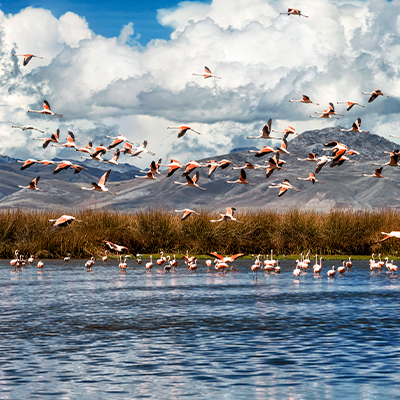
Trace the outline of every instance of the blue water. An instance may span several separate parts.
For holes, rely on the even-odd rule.
[[[195,398],[204,399],[400,399],[400,364],[399,277],[385,273],[371,274],[366,261],[355,261],[351,273],[328,280],[326,272],[333,263],[326,261],[321,277],[315,277],[309,272],[296,281],[293,275],[294,261],[283,261],[281,275],[258,274],[258,280],[254,282],[250,269],[251,261],[235,261],[236,271],[229,271],[225,277],[215,271],[207,272],[203,261],[197,273],[191,273],[182,266],[170,274],[154,270],[150,274],[130,260],[126,274],[121,274],[116,261],[109,260],[106,265],[96,262],[91,273],[86,272],[83,261],[46,261],[42,273],[33,265],[12,274],[8,261],[3,259],[0,263],[0,304],[1,308],[0,399],[52,398],[61,399],[123,399],[136,398],[169,399]]]

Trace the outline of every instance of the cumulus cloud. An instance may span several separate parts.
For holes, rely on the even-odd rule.
[[[185,1],[170,9],[158,10],[159,23],[174,29],[169,40],[152,40],[144,49],[132,39],[134,31],[132,22],[122,27],[118,38],[105,38],[92,32],[84,17],[69,12],[57,19],[47,10],[29,7],[14,15],[0,14],[0,67],[2,102],[0,109],[2,151],[15,156],[22,154],[11,140],[16,134],[9,129],[13,123],[38,125],[50,133],[60,127],[64,133],[69,129],[75,131],[79,144],[86,144],[89,134],[100,141],[102,136],[117,130],[139,144],[146,138],[157,157],[174,157],[185,161],[229,152],[232,147],[263,146],[262,142],[245,140],[248,134],[260,129],[269,118],[273,118],[274,128],[281,130],[291,124],[299,131],[338,125],[349,127],[358,116],[362,117],[364,129],[388,137],[398,126],[399,92],[400,20],[392,15],[400,15],[400,3],[381,0],[341,2],[326,0],[301,1],[244,0],[214,0],[209,4]],[[356,108],[347,113],[344,106],[336,106],[346,116],[340,120],[313,120],[310,115],[327,107],[329,102],[356,100],[366,105],[366,109]],[[44,98],[50,101],[53,109],[64,114],[62,122],[50,117],[26,115],[27,108],[41,107]],[[29,152],[38,157],[44,152],[31,139],[32,133],[17,133],[25,155]],[[187,124],[202,132],[201,136],[188,134],[180,140],[166,126]],[[13,52],[22,53],[28,52],[42,56],[43,60],[33,59],[27,67],[21,67],[21,60],[10,56]],[[391,97],[367,104],[368,98],[360,93],[378,88]],[[288,99],[300,99],[304,92],[322,106],[289,103]],[[202,72],[205,64],[222,80],[206,79],[191,74]],[[289,7],[300,8],[309,18],[279,15]],[[132,160],[140,166],[148,165],[151,159],[145,155],[139,160]],[[51,149],[51,156],[58,154],[56,149]]]

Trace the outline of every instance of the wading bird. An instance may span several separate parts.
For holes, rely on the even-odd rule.
[[[186,220],[189,216],[193,214],[198,215],[202,215],[191,209],[185,209],[181,210],[173,210],[178,213],[184,212],[183,213],[181,220]]]
[[[265,139],[269,139],[280,140],[280,138],[270,137],[271,131],[272,119],[269,119],[265,126],[262,129],[262,134],[259,136],[249,136],[246,138],[255,139],[260,139],[258,138]]]
[[[221,79],[223,78],[213,75],[210,69],[206,66],[204,67],[205,73],[203,74],[193,73],[192,75],[198,76],[202,76],[205,78],[203,79],[212,78]]]
[[[309,17],[303,14],[302,14],[300,10],[292,8],[288,8],[288,11],[286,12],[282,12],[279,14],[284,15],[295,15],[300,17],[301,16],[308,18]]]
[[[30,182],[28,186],[22,186],[18,185],[19,188],[26,189],[34,190],[39,191],[45,191],[45,190],[37,188],[37,185],[40,179],[40,176],[38,176]]]
[[[63,215],[57,219],[51,219],[47,221],[51,222],[55,222],[54,223],[52,226],[51,230],[54,230],[58,228],[65,227],[71,224],[74,220],[78,222],[84,222],[81,220],[76,219],[76,217],[68,215]]]
[[[366,107],[356,102],[346,101],[340,101],[336,103],[339,104],[347,104],[347,106],[346,110],[349,111],[353,108],[353,106],[357,105],[363,108],[364,108]]]
[[[106,192],[112,194],[112,195],[116,195],[116,193],[114,193],[110,192],[108,188],[105,187],[105,185],[108,179],[111,172],[111,169],[104,174],[103,175],[98,182],[98,183],[92,182],[93,188],[80,187],[82,188],[80,189],[87,190],[93,190],[102,192]]]
[[[174,181],[175,184],[192,187],[196,187],[203,190],[208,190],[205,188],[201,187],[197,184],[199,177],[199,173],[197,170],[196,172],[192,178],[188,175],[185,177],[187,182],[188,183],[185,183]]]
[[[24,130],[22,131],[29,130],[34,130],[38,131],[42,133],[43,133],[45,132],[39,129],[29,125],[21,126],[14,126],[16,125],[12,126],[12,128],[18,128]]]
[[[13,54],[13,56],[19,56],[24,57],[23,64],[23,66],[26,66],[33,57],[43,59],[43,57],[37,56],[32,54],[28,54],[28,53],[26,54]]]
[[[381,168],[376,169],[374,174],[370,175],[364,174],[361,176],[367,177],[382,178],[388,180],[390,180],[390,178],[386,178],[382,176],[382,173],[383,167],[379,167]]]
[[[224,214],[220,214],[221,218],[217,220],[210,220],[210,222],[215,223],[213,222],[228,221],[233,221],[241,223],[245,223],[242,221],[240,221],[235,218],[234,215],[236,208],[232,207],[227,207],[226,209],[226,213]]]
[[[289,100],[289,102],[298,102],[308,104],[312,104],[319,105],[319,103],[316,103],[312,102],[308,96],[303,94],[301,100]]]
[[[43,148],[46,149],[51,142],[56,143],[60,143],[59,139],[60,131],[58,128],[55,133],[50,136],[52,137],[48,138],[33,138],[33,140],[39,140],[43,141]]]
[[[335,268],[335,266],[332,266],[330,271],[329,269],[327,273],[328,277],[334,277],[336,273]]]
[[[195,130],[188,126],[182,126],[178,127],[167,127],[167,129],[179,129],[178,136],[176,137],[180,138],[184,136],[187,132],[188,131],[190,130],[200,135],[201,135],[201,133]]]
[[[64,116],[61,114],[53,113],[55,112],[51,111],[50,105],[47,100],[44,100],[43,106],[43,110],[38,111],[36,110],[28,110],[28,112],[35,113],[39,113],[44,114],[57,116],[61,118]]]
[[[244,169],[241,169],[240,175],[238,180],[234,181],[226,181],[226,183],[233,184],[240,183],[238,184],[242,184],[257,185],[254,183],[249,183],[246,179],[246,173]]]
[[[392,231],[389,233],[382,232],[380,233],[386,235],[385,237],[377,242],[375,243],[379,243],[387,240],[393,237],[399,239],[400,239],[400,231]]]
[[[271,183],[269,187],[268,185],[268,188],[280,188],[280,190],[278,196],[279,197],[281,197],[287,190],[292,189],[298,191],[300,191],[300,189],[291,185],[288,179],[286,179],[281,183],[277,184],[275,183]]]
[[[388,98],[390,97],[388,96],[383,94],[381,90],[380,89],[376,89],[372,92],[362,92],[362,94],[366,95],[370,95],[370,97],[368,101],[368,103],[373,102],[378,96],[382,96]]]
[[[357,118],[357,120],[352,124],[352,128],[350,129],[341,129],[341,131],[353,132],[366,133],[370,133],[370,131],[363,131],[360,129],[361,123],[361,118]]]

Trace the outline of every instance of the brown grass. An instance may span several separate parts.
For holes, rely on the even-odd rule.
[[[131,253],[156,253],[161,249],[166,252],[180,254],[188,251],[195,254],[205,254],[214,251],[224,254],[232,254],[242,252],[248,254],[268,254],[272,248],[275,253],[296,254],[309,250],[313,253],[329,255],[337,254],[346,255],[365,255],[374,252],[389,253],[393,255],[400,255],[400,241],[392,239],[380,244],[373,244],[383,237],[380,232],[400,229],[400,213],[392,210],[368,211],[356,211],[334,210],[328,213],[320,213],[293,209],[286,212],[258,211],[239,213],[236,217],[246,223],[210,223],[217,215],[204,210],[201,216],[191,216],[187,221],[181,221],[180,216],[163,209],[126,213],[103,210],[89,210],[77,212],[73,215],[83,220],[82,224],[74,221],[69,227],[51,231],[52,224],[48,220],[60,216],[62,212],[45,212],[16,209],[14,210],[0,210],[0,257],[9,259],[17,248],[22,254],[45,258],[53,258],[64,257],[68,252],[73,257],[84,257],[103,254],[105,249],[103,240],[108,240],[128,247]]]

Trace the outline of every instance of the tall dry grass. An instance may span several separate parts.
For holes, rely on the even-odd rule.
[[[70,226],[53,231],[49,219],[59,217],[63,212],[44,212],[29,210],[17,209],[13,210],[0,210],[0,257],[9,259],[17,248],[24,255],[33,254],[37,257],[50,258],[62,257],[69,253],[74,257],[85,257],[102,254],[106,248],[102,240],[108,240],[128,247],[131,253],[156,253],[161,249],[166,252],[180,254],[187,250],[196,254],[204,254],[214,251],[224,254],[233,254],[239,252],[250,254],[259,253],[264,254],[273,249],[275,253],[296,254],[309,250],[313,253],[332,255],[336,254],[365,255],[375,251],[397,255],[400,251],[400,241],[392,239],[380,244],[374,244],[383,237],[380,231],[400,230],[400,213],[393,210],[367,211],[356,211],[334,210],[328,213],[320,213],[293,209],[286,212],[262,211],[250,211],[237,214],[237,218],[246,222],[242,224],[232,222],[210,223],[209,220],[215,218],[217,214],[202,210],[202,216],[191,216],[187,221],[181,221],[180,216],[163,209],[127,213],[102,210],[91,210],[79,211],[74,214],[83,223],[73,222]]]

